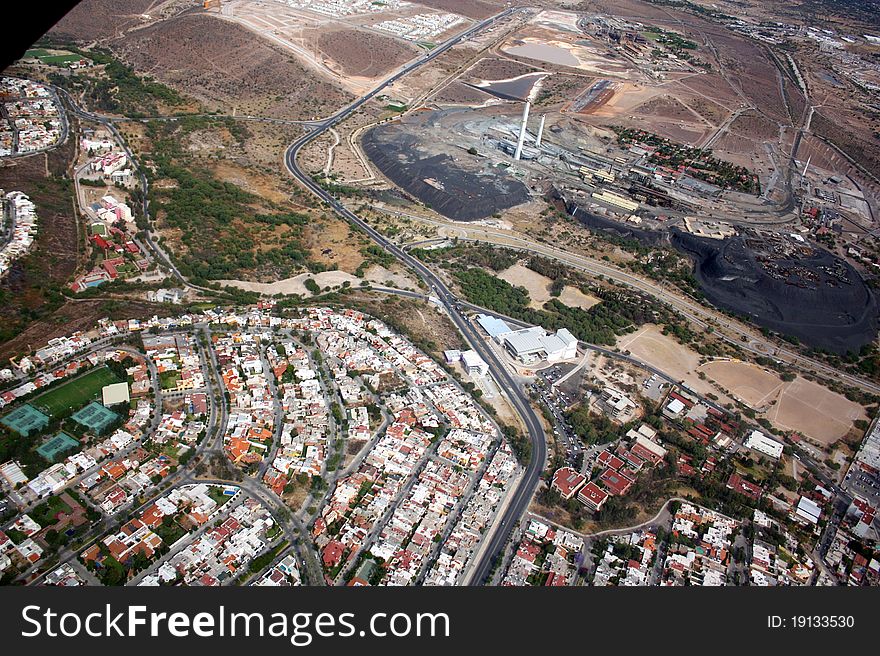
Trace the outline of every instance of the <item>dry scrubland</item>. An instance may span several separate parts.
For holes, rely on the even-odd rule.
[[[412,0],[417,4],[432,8],[454,13],[475,19],[482,19],[499,12],[504,8],[505,3],[498,0]]]
[[[296,120],[308,119],[329,114],[352,98],[335,86],[306,71],[291,55],[255,36],[244,27],[204,14],[188,14],[133,32],[125,40],[115,44],[115,48],[138,72],[153,75],[159,80],[203,102],[208,108]]]
[[[125,31],[143,23],[141,16],[162,3],[156,0],[86,0],[73,7],[69,13],[51,29],[50,33],[55,36],[82,41],[90,41],[121,36]]]
[[[419,55],[420,50],[399,40],[363,30],[344,29],[333,31],[321,31],[318,36],[317,46],[323,56],[336,62],[343,74],[352,76],[375,77],[382,75],[400,66]]]

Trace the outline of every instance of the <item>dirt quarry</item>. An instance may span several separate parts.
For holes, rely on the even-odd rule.
[[[148,74],[198,99],[212,108],[297,120],[313,118],[329,114],[351,98],[343,91],[304,69],[288,54],[243,27],[206,14],[188,14],[164,21],[130,34],[115,46],[125,60],[132,64],[138,72]]]

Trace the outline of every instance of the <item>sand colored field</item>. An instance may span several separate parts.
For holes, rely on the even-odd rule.
[[[654,325],[646,325],[634,333],[623,336],[618,339],[617,345],[621,350],[628,351],[635,357],[654,366],[675,378],[682,379],[694,371],[699,364],[700,358],[699,354],[678,343],[672,336],[663,335],[659,327]]]
[[[852,421],[868,418],[862,406],[814,382],[799,377],[787,384],[781,391],[778,403],[767,414],[767,418],[780,428],[796,431],[821,444],[832,444],[844,436],[852,427]]]
[[[678,381],[682,381],[695,391],[702,394],[715,393],[721,402],[725,402],[726,398],[719,394],[709,381],[701,380],[695,372],[700,363],[700,354],[680,344],[671,336],[663,335],[660,327],[653,325],[646,325],[635,332],[618,338],[616,345],[623,351],[628,351],[634,357],[658,369]]]
[[[765,370],[759,366],[744,362],[723,360],[706,363],[698,368],[700,370],[744,403],[753,408],[759,409],[768,404],[777,397],[779,391],[784,385],[783,381],[775,374]]]
[[[343,271],[328,271],[315,274],[306,273],[269,283],[263,283],[235,280],[217,280],[221,285],[228,286],[268,295],[281,294],[298,294],[305,297],[312,296],[311,292],[305,287],[305,281],[311,277],[322,289],[335,287],[347,282],[354,288],[358,287],[365,281],[381,287],[389,286],[403,289],[416,288],[416,284],[406,276],[401,274],[396,274],[378,265],[374,265],[367,270],[364,278],[360,278]]]
[[[552,280],[518,263],[499,273],[500,278],[515,286],[522,286],[529,292],[530,300],[530,308],[541,309],[546,302],[551,299],[550,288]],[[571,307],[587,309],[601,302],[598,298],[585,294],[578,289],[570,286],[565,286],[559,297],[560,302]]]
[[[551,298],[549,290],[552,280],[528,268],[518,263],[497,274],[502,279],[514,286],[522,286],[528,291],[531,299],[530,306],[535,309],[540,309],[546,301]]]
[[[316,274],[306,273],[269,283],[263,283],[234,280],[217,280],[221,285],[228,286],[268,295],[281,294],[297,294],[307,297],[312,295],[305,286],[305,281],[312,277],[321,288],[337,286],[347,281],[354,287],[360,286],[361,279],[351,274],[340,271],[328,271]]]
[[[816,442],[824,445],[834,443],[850,431],[855,420],[868,418],[863,408],[858,404],[818,384],[799,377],[786,383],[773,373],[751,364],[725,360],[700,365],[700,355],[675,341],[673,337],[663,335],[657,326],[647,325],[636,332],[618,339],[617,346],[642,361],[655,367],[677,380],[683,381],[695,391],[702,394],[715,393],[723,404],[727,397],[714,386],[713,380],[745,403],[758,409],[769,408],[763,415],[779,430],[795,431]],[[700,380],[697,371],[705,372],[708,380]]]
[[[591,295],[585,294],[578,289],[570,286],[566,286],[561,293],[559,299],[562,303],[570,307],[577,307],[586,310],[601,302],[601,300]]]

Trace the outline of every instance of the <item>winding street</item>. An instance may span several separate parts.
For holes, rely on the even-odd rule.
[[[349,117],[362,105],[404,76],[431,61],[451,48],[518,10],[508,9],[479,23],[435,48],[421,59],[406,65],[374,89],[313,128],[289,146],[285,154],[285,164],[290,174],[303,186],[324,202],[338,215],[360,229],[389,253],[416,272],[420,279],[432,290],[450,318],[469,344],[487,363],[500,387],[524,422],[531,445],[531,457],[517,488],[499,521],[498,529],[493,532],[471,579],[473,586],[483,583],[497,557],[503,550],[513,528],[526,509],[539,482],[547,454],[545,435],[539,419],[522,388],[517,384],[484,339],[462,315],[458,298],[434,273],[418,260],[387,239],[329,193],[300,168],[297,159],[300,152],[307,144]]]

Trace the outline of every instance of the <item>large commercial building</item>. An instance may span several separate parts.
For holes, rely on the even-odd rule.
[[[562,328],[553,333],[549,333],[539,326],[531,327],[518,330],[513,330],[502,320],[486,315],[477,315],[477,322],[495,341],[505,347],[510,354],[525,364],[530,364],[544,360],[551,362],[575,358],[577,354],[577,340],[568,329]]]

